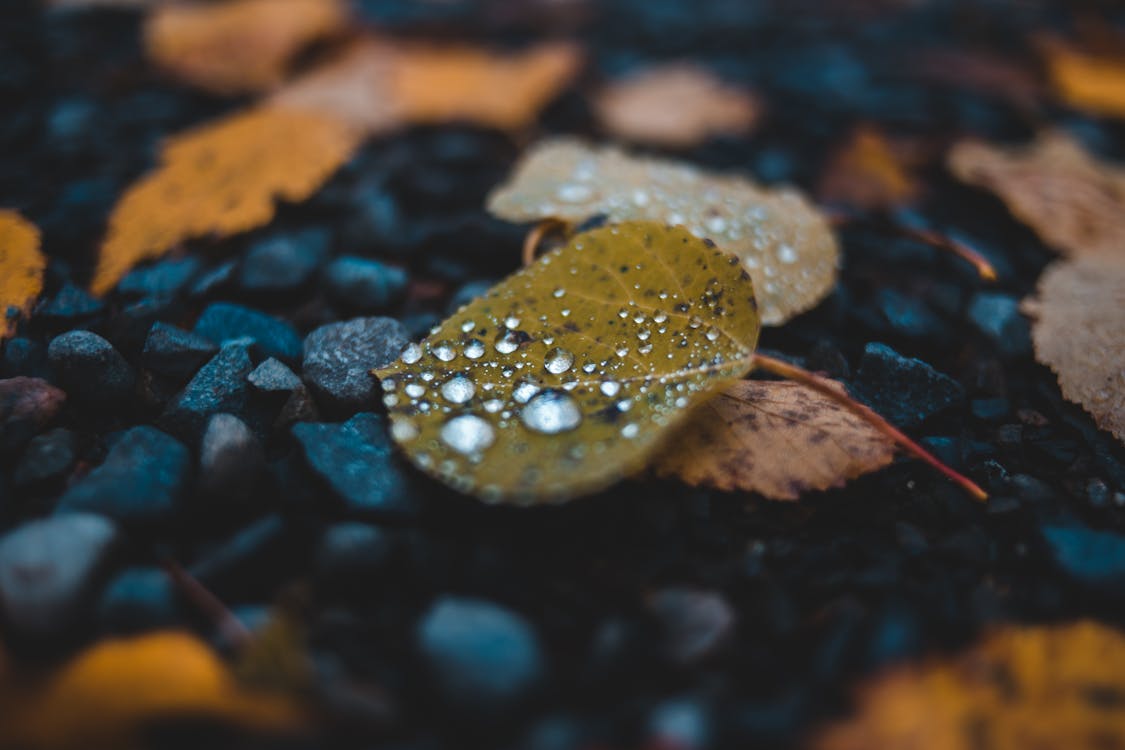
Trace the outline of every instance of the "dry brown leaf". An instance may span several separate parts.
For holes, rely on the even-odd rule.
[[[13,675],[0,686],[0,746],[39,750],[85,750],[89,748],[125,748],[141,740],[145,728],[161,721],[187,718],[223,722],[250,730],[267,731],[290,731],[301,727],[306,717],[294,700],[281,694],[247,691],[238,684],[227,667],[203,642],[188,634],[168,631],[125,639],[103,640],[88,649],[40,684]]]
[[[706,69],[690,63],[674,63],[645,69],[610,84],[601,91],[593,104],[604,128],[617,137],[636,142],[671,147],[690,147],[715,134],[741,134],[749,131],[757,119],[759,108],[753,97],[742,89],[725,84]]]
[[[896,447],[887,437],[835,401],[801,384],[783,381],[742,381],[732,384],[700,407],[652,464],[658,476],[675,476],[694,486],[702,485],[728,491],[735,490],[753,491],[776,500],[796,500],[804,492],[839,486],[851,479],[891,463]]]
[[[4,316],[0,324],[0,340],[12,335],[19,317],[26,315],[42,290],[43,276],[46,260],[40,251],[40,233],[37,227],[23,218],[16,211],[0,209],[0,308]]]
[[[1043,45],[1053,90],[1061,100],[1074,108],[1095,114],[1121,118],[1125,117],[1125,57],[1119,54],[1111,55],[1087,54],[1059,42],[1049,42]]]
[[[818,195],[822,203],[836,203],[870,211],[890,209],[911,203],[919,195],[920,187],[908,168],[909,150],[899,144],[892,144],[880,130],[869,126],[860,126],[830,161],[818,187]]]
[[[313,41],[341,29],[347,21],[346,4],[340,0],[228,0],[224,2],[197,1],[163,5],[150,14],[145,27],[145,43],[149,57],[180,79],[214,93],[229,94],[263,91],[276,87],[284,80],[288,64],[294,55]]]
[[[1007,149],[973,141],[964,141],[955,146],[949,156],[950,169],[959,179],[997,193],[1016,217],[1036,231],[1047,244],[1070,256],[1102,252],[1119,252],[1125,245],[1125,169],[1100,163],[1067,135],[1048,131],[1028,147]]]
[[[1092,414],[1098,426],[1125,442],[1125,246],[1121,246],[1117,255],[1105,254],[1077,258],[1052,265],[1040,278],[1037,298],[1026,300],[1023,309],[1034,318],[1032,333],[1037,359],[1057,373],[1063,395],[1069,400],[1079,403]]]
[[[186,239],[208,235],[227,236],[269,223],[275,213],[275,200],[300,201],[312,194],[351,154],[361,140],[356,130],[330,117],[281,106],[260,106],[170,138],[162,148],[159,167],[132,185],[114,207],[90,289],[96,294],[106,294],[137,262],[158,257]]]
[[[953,659],[932,659],[919,665],[894,669],[871,682],[860,693],[857,715],[828,728],[809,744],[813,750],[1025,750],[1031,748],[1081,750],[1098,750],[1125,747],[1125,722],[1122,718],[1119,696],[1125,693],[1125,639],[1119,631],[1090,621],[1061,626],[1009,627],[995,631],[973,649]]]

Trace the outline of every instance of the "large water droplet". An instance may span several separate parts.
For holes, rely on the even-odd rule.
[[[502,354],[510,354],[519,348],[518,338],[512,331],[508,331],[496,341],[495,346],[496,350]]]
[[[401,356],[401,361],[406,364],[415,364],[421,357],[423,352],[420,346],[416,343],[410,343],[402,353]]]
[[[447,341],[442,341],[432,346],[432,351],[437,358],[444,362],[448,362],[454,359],[458,355],[453,345]]]
[[[615,381],[606,381],[600,384],[600,389],[601,393],[608,397],[615,397],[620,390],[620,384]]]
[[[478,339],[472,339],[465,345],[464,354],[468,359],[479,359],[485,352],[485,346],[483,342]]]
[[[416,438],[419,433],[417,425],[411,420],[401,417],[394,417],[391,422],[390,431],[393,438],[398,442],[407,442]]]
[[[521,420],[528,429],[544,434],[557,434],[575,429],[581,424],[582,415],[577,403],[569,394],[559,390],[546,390],[535,396],[524,408],[521,414]]]
[[[423,385],[416,383],[408,383],[404,389],[407,395],[415,399],[420,398],[425,395],[426,389]]]
[[[536,394],[540,391],[540,386],[532,380],[521,380],[513,390],[513,399],[518,403],[526,403]]]
[[[519,327],[521,321],[518,317],[512,316],[505,317],[504,324],[508,329],[515,329]]]
[[[460,404],[464,403],[470,400],[475,393],[475,386],[472,380],[463,375],[456,375],[441,386],[441,393],[444,398],[451,403]]]
[[[495,439],[495,435],[491,426],[486,420],[471,414],[466,414],[455,417],[447,422],[441,429],[440,436],[442,441],[457,452],[467,455],[479,453],[492,445]]]
[[[545,359],[544,365],[548,372],[555,374],[561,374],[570,369],[574,362],[574,355],[568,351],[559,347],[556,347],[548,352]]]

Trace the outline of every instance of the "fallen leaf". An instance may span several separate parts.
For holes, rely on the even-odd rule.
[[[1120,118],[1125,117],[1125,56],[1119,54],[1107,55],[1085,53],[1058,41],[1049,41],[1041,45],[1045,54],[1052,87],[1061,100],[1076,109],[1099,115]]]
[[[643,69],[632,75],[609,84],[598,94],[594,102],[595,110],[604,128],[617,137],[636,142],[671,147],[690,147],[718,134],[742,134],[748,132],[758,117],[759,108],[753,97],[742,89],[725,84],[705,68],[689,63],[672,63]]]
[[[216,94],[234,94],[264,91],[278,86],[284,80],[290,60],[310,43],[343,28],[347,21],[347,8],[343,0],[227,0],[223,2],[196,1],[163,5],[155,9],[145,23],[144,38],[148,56],[179,79]]]
[[[159,257],[184,240],[208,235],[227,236],[266,224],[274,217],[276,200],[295,202],[308,198],[352,153],[361,139],[354,129],[330,117],[281,106],[259,106],[168,139],[161,151],[159,167],[132,185],[114,207],[90,288],[96,294],[105,294],[138,262]]]
[[[896,448],[889,438],[835,401],[803,385],[784,381],[742,381],[732,384],[698,408],[652,463],[657,476],[676,476],[690,485],[756,492],[776,500],[796,500],[803,492],[840,486],[851,479],[891,463]]]
[[[1125,169],[1100,163],[1067,135],[1057,132],[1043,133],[1032,145],[1020,148],[1002,148],[975,141],[963,141],[953,148],[948,159],[951,171],[961,180],[992,191],[1002,199],[1016,218],[1028,225],[1049,245],[1068,255],[1119,251],[1125,244]]]
[[[741,177],[712,174],[682,162],[633,157],[614,147],[595,147],[577,139],[562,138],[543,141],[523,156],[509,179],[488,197],[488,211],[505,220],[523,222],[554,218],[574,223],[602,214],[613,221],[652,220],[685,227],[697,236],[710,238],[721,247],[738,255],[753,279],[764,325],[777,325],[814,306],[830,291],[835,281],[839,254],[837,243],[825,218],[797,191],[790,189],[766,190]]]
[[[598,490],[642,468],[672,428],[684,420],[693,406],[748,370],[759,328],[752,284],[735,257],[692,236],[686,230],[648,222],[630,222],[577,234],[568,244],[539,258],[457,312],[419,345],[411,344],[396,363],[374,372],[382,382],[392,435],[416,466],[453,487],[491,502],[556,502]]]
[[[0,687],[0,745],[35,750],[55,750],[129,747],[139,742],[146,729],[164,720],[187,719],[220,722],[254,731],[281,732],[299,729],[307,719],[292,698],[278,693],[252,692],[240,687],[224,663],[205,644],[189,634],[169,631],[130,638],[102,640],[79,655],[43,682],[13,678]]]
[[[907,163],[910,159],[909,150],[899,144],[892,144],[880,130],[869,126],[858,127],[847,143],[831,158],[821,179],[817,192],[820,202],[846,205],[868,211],[886,210],[903,206],[914,201],[920,193],[920,186],[911,173]]]
[[[1037,360],[1047,365],[1057,374],[1064,397],[1080,404],[1093,415],[1098,426],[1125,442],[1125,245],[1121,245],[1116,255],[1107,253],[1055,263],[1040,278],[1036,297],[1024,301],[1023,310],[1033,318],[1032,335]]]
[[[869,683],[860,691],[857,714],[826,729],[809,744],[813,750],[974,750],[1025,750],[1029,748],[1067,748],[1075,750],[1098,750],[1125,746],[1125,725],[1121,713],[1120,697],[1125,691],[1125,637],[1115,629],[1087,621],[1062,626],[1009,626],[993,632],[973,649],[952,659],[931,659],[921,664],[893,669]]]
[[[0,329],[0,341],[14,333],[18,318],[27,314],[41,292],[46,261],[40,250],[40,233],[37,227],[12,210],[0,209],[0,309],[5,314]]]

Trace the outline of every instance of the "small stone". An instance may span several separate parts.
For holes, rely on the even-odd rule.
[[[47,364],[46,349],[39,341],[22,337],[16,337],[7,341],[3,347],[3,355],[0,361],[0,378],[10,378],[20,376],[46,378],[49,372]]]
[[[724,597],[718,592],[685,588],[666,588],[656,592],[649,598],[648,605],[651,612],[655,615],[663,630],[663,651],[670,660],[681,665],[695,664],[718,651],[733,634],[735,623],[734,611]]]
[[[323,423],[297,423],[290,429],[304,453],[308,465],[334,492],[350,510],[395,515],[413,515],[419,511],[418,501],[411,492],[394,454],[386,428],[384,416],[361,412],[343,424]]]
[[[222,263],[208,270],[202,274],[194,281],[189,290],[189,296],[194,299],[205,298],[232,286],[237,275],[238,264],[232,260]]]
[[[429,670],[446,699],[454,705],[485,711],[505,709],[521,701],[543,678],[545,667],[538,639],[531,625],[519,615],[498,605],[483,600],[446,596],[435,602],[420,621],[418,629],[418,647]]]
[[[273,422],[274,428],[283,428],[300,421],[314,421],[319,419],[319,413],[313,400],[304,383],[284,363],[274,358],[269,358],[261,363],[248,377],[248,381],[266,408],[276,415]]]
[[[974,417],[983,421],[990,422],[999,422],[1009,415],[1011,410],[1009,401],[1004,398],[984,398],[980,399],[973,399],[970,403],[970,410]]]
[[[28,522],[0,537],[0,612],[10,627],[21,635],[38,639],[60,634],[82,620],[85,608],[92,602],[95,587],[120,538],[117,527],[109,520],[99,515],[74,513]]]
[[[75,464],[77,447],[77,439],[73,432],[64,428],[57,428],[32,438],[15,467],[13,482],[18,487],[29,487],[57,480],[66,475]]]
[[[303,382],[290,368],[279,360],[271,357],[265,360],[249,374],[248,381],[257,391],[264,393],[281,393],[286,395],[303,386]]]
[[[173,297],[180,293],[198,273],[203,265],[197,257],[190,255],[185,257],[165,260],[130,271],[118,284],[117,292],[128,295],[160,297]]]
[[[253,244],[247,252],[242,264],[240,275],[240,286],[250,293],[282,293],[295,291],[305,285],[328,256],[330,233],[322,229],[309,229],[291,234],[268,237]]]
[[[173,297],[147,297],[124,306],[114,315],[110,317],[101,332],[120,350],[131,355],[140,352],[153,325],[159,320],[178,319],[183,316],[182,303]]]
[[[40,378],[17,377],[0,380],[0,453],[7,453],[24,445],[53,419],[66,400],[66,393]]]
[[[336,585],[351,579],[368,580],[385,569],[391,558],[393,546],[391,536],[383,529],[375,525],[353,521],[347,521],[330,526],[322,533],[315,556],[315,568],[319,577],[326,582]]]
[[[253,368],[246,343],[235,342],[226,345],[205,365],[199,370],[180,394],[168,406],[159,420],[160,426],[182,439],[194,442],[201,436],[209,417],[213,414],[224,412],[240,416],[245,412],[249,388],[246,379]]]
[[[107,516],[127,525],[164,524],[177,516],[191,476],[190,456],[188,450],[176,439],[150,426],[142,425],[130,429],[121,434],[113,444],[102,464],[67,490],[58,502],[58,512],[92,511]]]
[[[1075,579],[1093,587],[1111,589],[1118,594],[1125,592],[1125,536],[1114,532],[1095,530],[1080,524],[1046,526],[1041,530],[1059,567]]]
[[[311,530],[307,523],[291,523],[279,514],[274,513],[255,520],[206,552],[190,566],[189,572],[218,596],[228,601],[262,601],[276,591],[277,586],[307,564]]]
[[[377,382],[369,371],[392,363],[409,342],[405,331],[399,322],[391,318],[379,317],[367,317],[321,326],[307,336],[304,346],[303,374],[315,396],[331,413],[346,414],[374,407],[379,392]]]
[[[679,750],[700,750],[712,746],[713,720],[706,703],[693,698],[680,698],[661,702],[653,711],[648,720],[648,740],[644,746],[651,748],[665,748]]]
[[[104,303],[73,284],[67,283],[52,297],[37,307],[35,311],[35,316],[55,324],[76,323],[90,319],[104,309]]]
[[[256,485],[265,466],[263,449],[255,435],[243,421],[231,414],[219,413],[210,417],[201,442],[199,485],[201,491],[227,498],[245,499]]]
[[[353,256],[343,256],[335,260],[326,267],[323,276],[323,284],[326,295],[334,302],[361,313],[377,312],[388,308],[399,301],[404,296],[409,278],[405,270],[395,266],[390,266],[375,260]]]
[[[873,343],[867,345],[859,367],[854,387],[855,395],[897,427],[912,427],[920,425],[928,418],[964,402],[964,389],[958,382],[939,372],[923,361],[902,356],[886,345]]]
[[[945,333],[945,322],[935,314],[925,302],[917,297],[905,295],[893,289],[879,289],[876,294],[874,303],[887,327],[896,334],[911,338],[937,338]]]
[[[167,571],[156,567],[133,567],[123,571],[109,581],[104,590],[98,605],[98,621],[103,633],[119,635],[129,635],[151,630],[172,627],[181,624],[184,618],[176,590]]]
[[[155,322],[152,327],[145,341],[142,356],[142,364],[145,369],[178,382],[185,382],[207,361],[217,353],[219,347],[207,338],[163,322]]]
[[[1031,352],[1031,341],[1028,321],[1019,311],[1019,299],[1002,293],[982,292],[975,296],[969,306],[968,315],[970,321],[976,329],[990,341],[1002,355],[1010,357],[1024,356]]]
[[[131,394],[136,381],[135,373],[119,352],[105,339],[89,331],[77,330],[62,334],[51,341],[48,350],[48,360],[69,397],[90,406],[109,408],[121,403]]]
[[[222,302],[209,304],[194,326],[194,332],[220,344],[239,339],[253,339],[264,355],[276,357],[286,362],[296,362],[301,356],[301,339],[291,325],[277,318],[244,306]]]

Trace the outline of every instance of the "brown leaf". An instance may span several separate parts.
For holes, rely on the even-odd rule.
[[[909,170],[910,150],[903,144],[892,144],[880,130],[870,126],[861,126],[855,130],[850,140],[831,158],[818,188],[820,202],[842,204],[870,211],[890,209],[911,203],[919,194],[921,188]]]
[[[648,68],[606,86],[595,99],[594,106],[603,127],[615,136],[635,142],[671,147],[689,147],[717,134],[743,134],[750,130],[758,117],[759,106],[751,95],[742,89],[725,84],[706,69],[690,63],[681,62]]]
[[[1100,163],[1068,136],[1057,132],[1047,132],[1028,147],[1007,149],[973,141],[965,141],[956,145],[949,155],[949,168],[960,179],[994,192],[1004,201],[1015,216],[1036,231],[1043,241],[1065,254],[1074,255],[1116,251],[1125,246],[1125,169]]]
[[[206,645],[189,634],[169,631],[124,639],[102,640],[77,656],[54,675],[41,682],[11,676],[0,684],[0,745],[35,750],[61,750],[93,748],[124,748],[139,742],[146,728],[162,721],[187,718],[222,722],[250,730],[279,732],[300,729],[306,718],[292,698],[281,694],[247,691],[237,683],[225,664]]]
[[[274,88],[284,80],[288,64],[294,55],[313,41],[341,29],[347,21],[346,4],[340,0],[228,0],[224,2],[196,1],[159,6],[147,19],[144,35],[148,56],[180,79],[214,93],[231,94],[262,91]]]
[[[1058,41],[1048,41],[1042,45],[1046,58],[1052,86],[1057,96],[1064,102],[1077,109],[1099,115],[1121,118],[1125,116],[1125,57],[1119,53],[1107,55],[1085,53]]]
[[[813,750],[1022,750],[1030,748],[1066,748],[1072,750],[1098,750],[1125,746],[1125,727],[1118,698],[1125,690],[1125,637],[1115,629],[1087,621],[1068,625],[1027,627],[1011,626],[995,631],[968,652],[951,659],[932,659],[914,666],[895,668],[867,684],[860,692],[857,715],[827,728],[808,745]]]
[[[1024,310],[1034,318],[1032,333],[1037,359],[1057,373],[1063,396],[1080,404],[1093,415],[1098,426],[1125,442],[1125,246],[1120,246],[1116,255],[1106,253],[1052,264],[1040,279],[1037,298],[1024,301]]]
[[[784,381],[742,381],[734,383],[701,406],[652,464],[659,476],[675,476],[691,485],[756,492],[775,500],[796,500],[803,492],[841,486],[848,480],[890,464],[896,448],[887,437],[836,402],[803,385]]]
[[[3,319],[0,323],[0,341],[13,334],[19,317],[27,314],[42,290],[44,272],[46,260],[40,251],[40,233],[37,227],[23,218],[15,211],[0,209],[0,310],[3,314]]]

